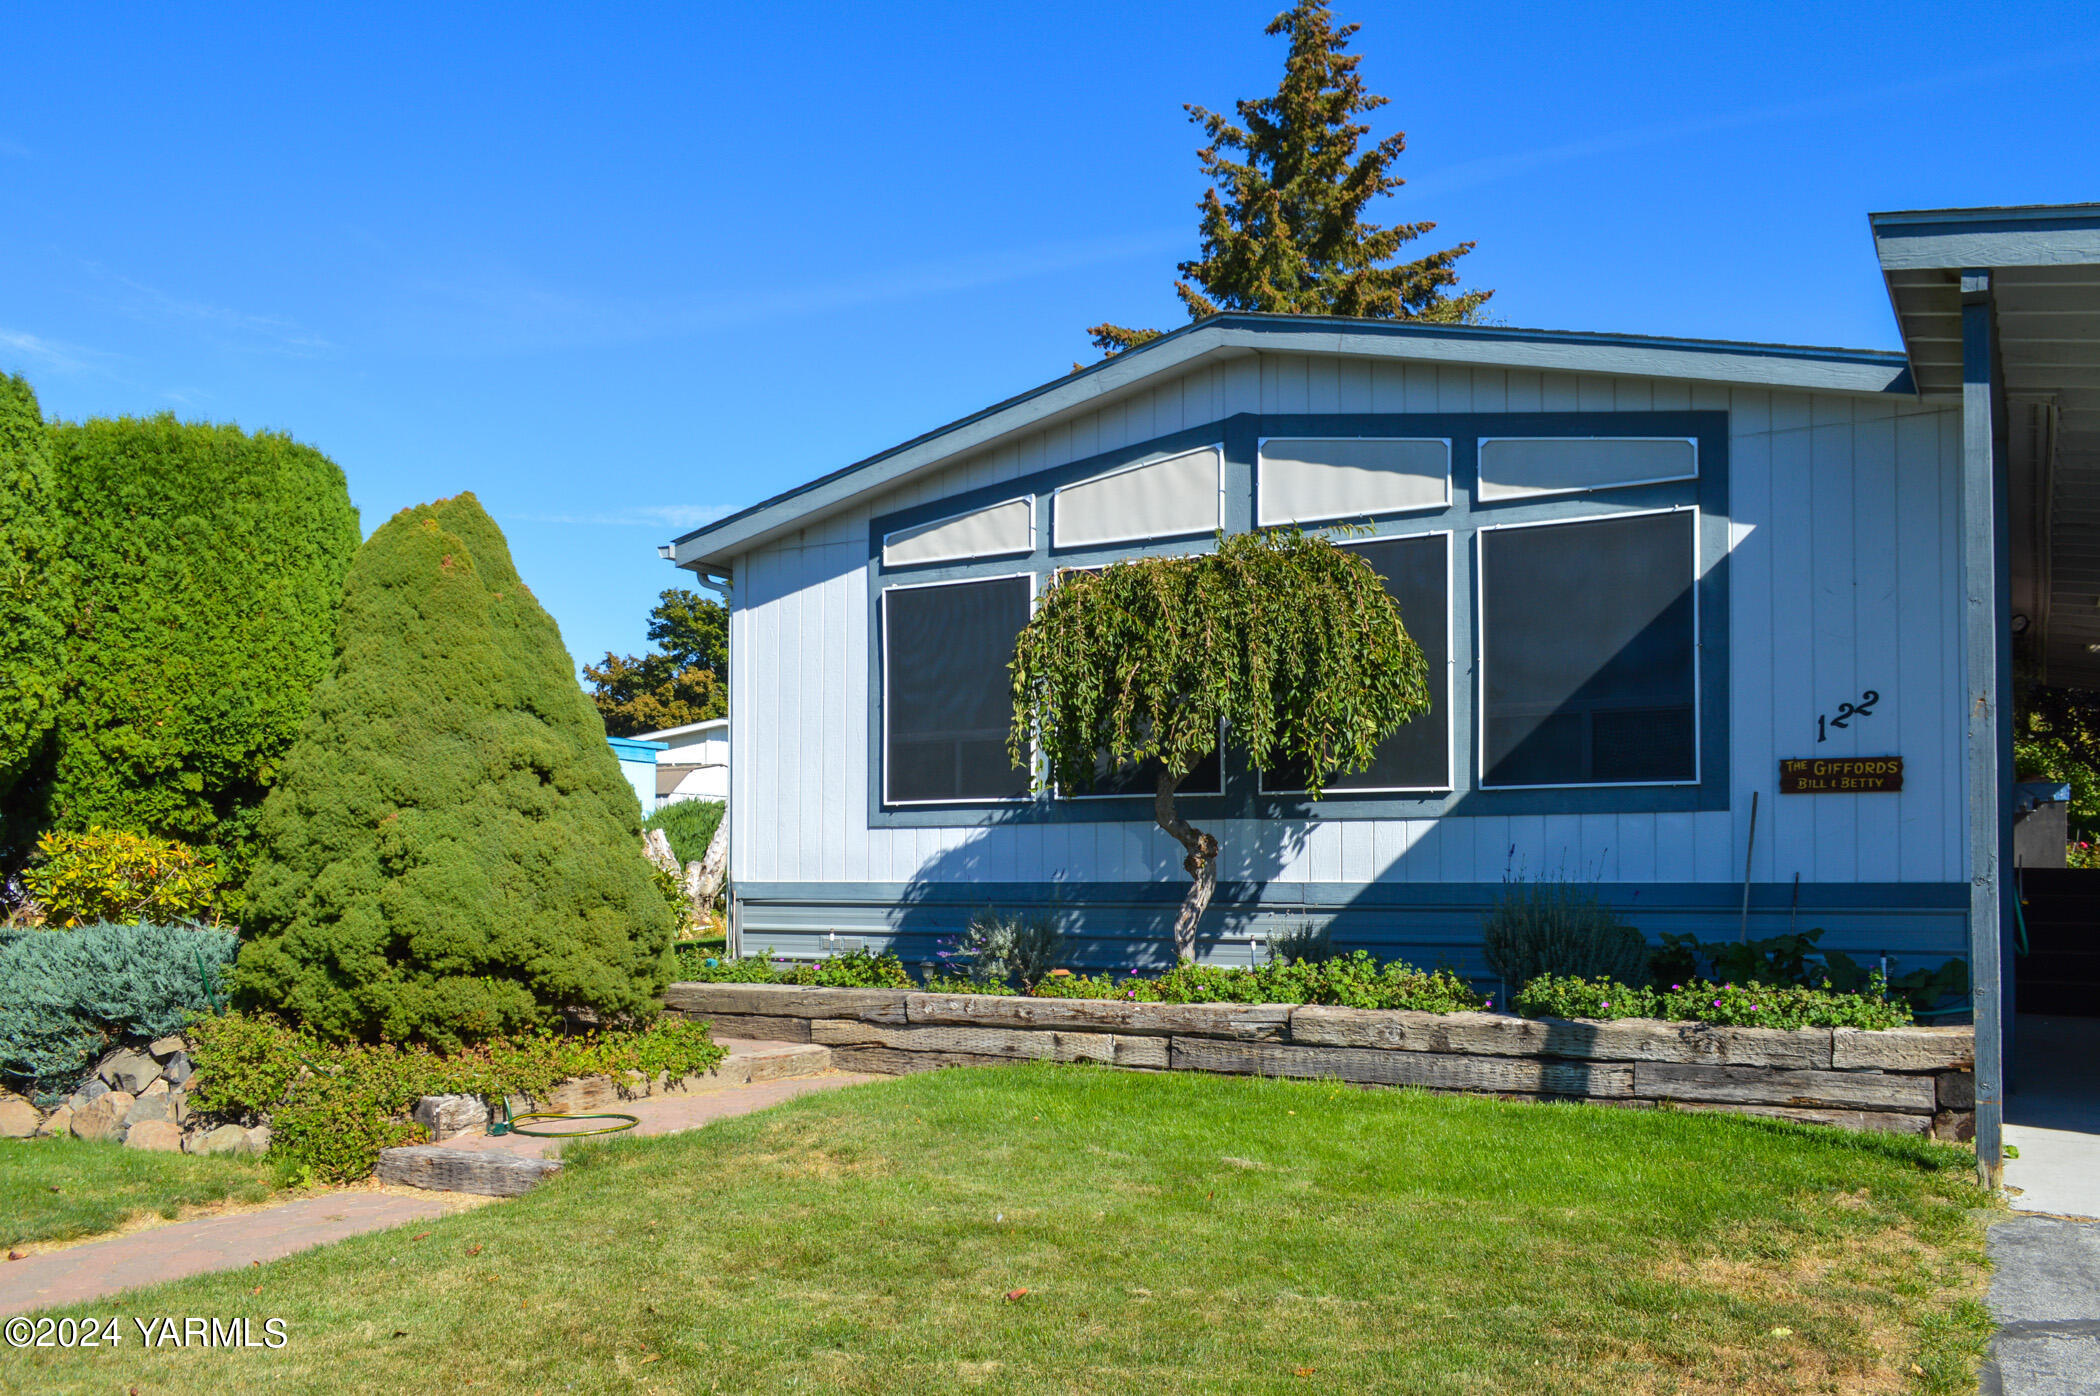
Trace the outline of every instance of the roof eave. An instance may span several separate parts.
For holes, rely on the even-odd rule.
[[[882,493],[949,460],[1135,389],[1145,381],[1188,370],[1203,360],[1263,352],[1313,352],[1537,371],[1595,373],[1849,393],[1911,393],[1904,357],[1888,352],[1623,335],[1285,316],[1221,315],[1195,323],[1131,351],[1013,398],[684,535],[670,545],[671,560],[681,567],[722,569],[739,555],[866,497]]]

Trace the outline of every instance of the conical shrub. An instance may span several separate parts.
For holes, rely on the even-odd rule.
[[[561,1008],[587,1008],[612,1018],[652,1016],[670,969],[671,912],[641,852],[638,808],[552,620],[520,581],[500,532],[470,493],[400,512],[362,545],[348,573],[334,661],[260,818],[262,851],[247,889],[248,942],[237,964],[237,990],[247,1002],[277,1009],[333,1037],[455,1044],[548,1023]]]

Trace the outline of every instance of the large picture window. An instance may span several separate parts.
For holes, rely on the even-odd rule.
[[[1696,511],[1677,511],[1484,529],[1480,533],[1484,785],[1501,787],[1601,784],[1686,783],[1697,781]]]
[[[1434,791],[1450,789],[1449,632],[1449,537],[1448,533],[1383,538],[1344,545],[1376,570],[1397,606],[1405,628],[1424,654],[1429,677],[1432,707],[1385,738],[1367,769],[1331,779],[1324,788],[1331,792]],[[1297,764],[1281,764],[1263,775],[1264,789],[1283,792],[1304,790],[1307,772]]]
[[[1006,749],[1012,711],[1008,673],[1017,635],[1029,618],[1032,582],[1025,575],[947,584],[891,588],[883,593],[883,658],[885,738],[885,799],[894,804],[974,802],[1023,798],[1028,794],[1030,773],[1013,765]]]

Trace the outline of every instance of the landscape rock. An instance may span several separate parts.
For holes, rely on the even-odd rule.
[[[113,1090],[98,1097],[83,1108],[75,1111],[70,1122],[70,1128],[75,1137],[90,1140],[116,1141],[122,1138],[125,1127],[125,1116],[137,1098],[123,1090]]]
[[[246,1129],[242,1152],[258,1157],[267,1154],[270,1145],[271,1135],[270,1126],[260,1125]]]
[[[227,1154],[245,1152],[247,1144],[247,1131],[238,1125],[226,1124],[210,1130],[190,1135],[183,1145],[187,1151],[194,1154]]]
[[[175,1122],[174,1100],[167,1092],[139,1096],[122,1116],[122,1123],[127,1130],[143,1122]]]
[[[155,1057],[164,1061],[175,1054],[185,1052],[188,1045],[186,1039],[176,1033],[153,1040],[146,1049]]]
[[[180,1126],[171,1120],[144,1120],[130,1127],[125,1134],[124,1141],[126,1147],[176,1153],[181,1149],[182,1135]]]
[[[66,1105],[77,1111],[101,1096],[109,1093],[110,1087],[98,1078],[91,1078],[68,1098]]]
[[[631,1069],[623,1072],[619,1087],[622,1097],[628,1099],[644,1098],[652,1094],[652,1081],[644,1072]]]
[[[485,1126],[489,1118],[488,1108],[481,1098],[467,1094],[446,1094],[421,1097],[413,1111],[413,1119],[429,1131],[433,1141],[440,1141]]]
[[[58,1136],[68,1133],[74,1112],[73,1107],[68,1104],[62,1104],[52,1114],[44,1119],[36,1132],[39,1137]]]
[[[35,1134],[42,1123],[42,1114],[30,1100],[7,1092],[0,1095],[0,1138],[27,1138]]]
[[[164,1079],[177,1087],[188,1083],[194,1073],[194,1068],[186,1052],[179,1050],[170,1055],[164,1064],[162,1074]]]
[[[141,1098],[164,1095],[169,1092],[170,1088],[169,1084],[165,1079],[157,1077],[147,1084],[144,1089],[137,1093]]]
[[[159,1065],[150,1055],[131,1049],[125,1049],[113,1054],[101,1064],[98,1075],[114,1089],[136,1095],[161,1074]]]

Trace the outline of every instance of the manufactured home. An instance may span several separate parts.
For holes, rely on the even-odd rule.
[[[1201,932],[1203,958],[1247,963],[1284,927],[1329,923],[1341,943],[1485,978],[1479,923],[1507,878],[1568,877],[1591,883],[1637,927],[1710,939],[1822,928],[1825,945],[1895,972],[1968,960],[1976,980],[1982,1130],[1992,1131],[2014,786],[2008,723],[2013,661],[2055,685],[2100,686],[2100,555],[2089,542],[2100,459],[2100,205],[1879,214],[1869,221],[1904,348],[1886,352],[1417,323],[1222,314],[1001,403],[679,538],[665,555],[727,591],[731,607],[733,929],[743,950],[808,956],[859,944],[922,961],[977,908],[1054,913],[1093,965],[1159,965],[1186,882],[1182,849],[1153,823],[1148,779],[1047,794],[1007,760],[1007,665],[1014,636],[1060,570],[1210,548],[1221,531],[1327,525],[1380,574],[1433,667],[1433,707],[1389,738],[1373,765],[1308,801],[1289,772],[1253,770],[1231,747],[1183,783],[1182,812],[1223,842],[1219,894]]]

